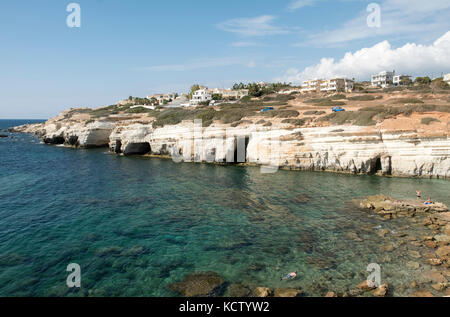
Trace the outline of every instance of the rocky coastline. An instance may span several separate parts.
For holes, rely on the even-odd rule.
[[[189,121],[154,128],[150,122],[143,122],[138,119],[122,118],[103,120],[75,120],[58,117],[41,124],[33,124],[10,128],[10,132],[29,133],[36,134],[45,144],[67,146],[81,148],[109,147],[110,151],[119,155],[144,155],[170,157],[175,153],[182,162],[227,163],[238,163],[275,166],[280,169],[297,170],[324,171],[343,173],[407,177],[435,178],[450,179],[450,140],[446,133],[437,133],[424,136],[414,130],[391,131],[350,125],[297,128],[282,125],[269,127],[256,124],[250,124],[234,127],[218,123],[208,127],[200,127]],[[240,141],[242,145],[239,159],[236,154]]]

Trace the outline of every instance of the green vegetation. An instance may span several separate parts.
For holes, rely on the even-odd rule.
[[[435,118],[431,117],[424,117],[426,118],[422,118],[421,123],[427,125],[428,125],[433,122],[441,122],[441,121]]]
[[[295,110],[271,110],[273,111],[268,111],[262,114],[263,116],[274,118],[272,117],[285,118],[297,117],[299,116],[299,112]]]
[[[444,81],[442,77],[441,77],[433,80],[431,84],[431,88],[436,89],[441,89],[445,90],[450,89],[450,86]]]
[[[394,103],[399,104],[423,104],[424,102],[418,99],[414,98],[402,98],[395,100]]]
[[[366,126],[375,125],[377,121],[381,121],[398,116],[399,115],[409,116],[413,113],[438,112],[445,112],[450,113],[450,106],[442,106],[418,104],[419,105],[412,105],[396,107],[387,107],[383,106],[367,107],[363,108],[358,111],[350,111],[334,113],[318,118],[317,121],[325,121],[337,125],[348,124]]]
[[[371,101],[376,100],[376,97],[372,95],[367,94],[367,95],[354,96],[352,97],[347,98],[348,100],[355,101]]]
[[[199,84],[195,84],[191,86],[189,95],[189,99],[192,99],[192,97],[195,91],[199,90],[200,89],[200,85]]]
[[[325,111],[317,111],[313,110],[311,111],[307,111],[302,114],[306,115],[322,115],[326,113]]]
[[[323,101],[314,105],[318,106],[329,107],[342,106],[346,105],[346,103],[341,101],[336,101],[331,100],[327,101]]]
[[[359,111],[355,112],[351,111],[347,111],[341,112],[332,113],[317,119],[319,121],[323,121],[330,122],[335,125],[352,124],[352,125],[367,126],[374,125],[377,123],[371,119],[376,115],[376,112],[370,111]]]
[[[222,100],[223,98],[222,94],[212,94],[212,100],[219,101],[217,100]]]
[[[282,89],[288,88],[292,86],[291,85],[286,83],[275,83],[269,84],[266,86],[261,85],[256,83],[250,83],[246,84],[242,83],[237,84],[237,83],[233,85],[233,89],[235,90],[242,89],[248,89],[249,91],[249,96],[255,97],[259,97],[273,93],[274,93]]]
[[[341,106],[345,105],[345,102],[341,101],[337,101],[332,98],[334,97],[328,97],[324,98],[315,98],[304,101],[304,102],[309,104],[313,104],[316,106],[326,106],[328,107]]]
[[[306,122],[314,120],[312,119],[314,118],[306,117],[305,118],[299,119],[285,119],[280,123],[285,123],[297,126],[301,126],[305,125]]]
[[[254,123],[250,120],[242,120],[235,122],[231,124],[231,127],[236,127],[240,125],[246,123],[250,124]]]
[[[115,105],[109,105],[111,106],[101,108],[94,110],[90,111],[90,113],[89,113],[92,117],[97,118],[110,115],[117,114],[121,111],[120,110],[119,106]]]
[[[333,100],[337,100],[346,99],[346,95],[342,94],[336,94],[329,97],[329,98]]]
[[[422,85],[427,85],[431,84],[432,80],[427,76],[425,77],[417,77],[414,81],[415,84]]]

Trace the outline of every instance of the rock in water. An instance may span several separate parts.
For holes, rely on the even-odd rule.
[[[364,281],[357,286],[357,288],[361,290],[366,291],[372,290],[376,288],[376,286],[370,285],[368,281],[366,280]]]
[[[250,292],[250,291],[248,288],[241,284],[230,284],[227,288],[227,290],[225,296],[228,297],[245,297],[249,296]]]
[[[278,288],[274,290],[274,297],[296,297],[303,293],[302,292],[302,291],[297,289],[285,288]]]
[[[172,290],[177,292],[186,297],[208,296],[212,296],[215,291],[225,284],[225,280],[221,276],[214,272],[201,272],[188,275],[180,282],[169,284],[168,288]]]
[[[0,138],[7,138],[8,136],[9,135],[1,134],[0,133]]]
[[[254,289],[251,296],[254,297],[266,297],[270,296],[271,292],[269,288],[263,287],[258,287]]]
[[[431,292],[427,291],[417,291],[412,294],[413,297],[434,297],[434,296]]]
[[[385,297],[387,294],[389,290],[389,285],[387,284],[381,284],[373,293],[373,295],[379,297]]]

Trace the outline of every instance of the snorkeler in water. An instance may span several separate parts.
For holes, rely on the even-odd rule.
[[[288,274],[281,278],[281,280],[288,280],[295,279],[297,276],[297,271],[293,272],[292,272]]]

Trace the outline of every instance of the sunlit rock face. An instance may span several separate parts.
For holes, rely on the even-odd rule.
[[[44,124],[30,125],[15,128],[19,132],[35,133],[45,142],[51,144],[63,144],[80,147],[93,147],[108,146],[112,152],[125,155],[144,154],[171,156],[175,161],[196,162],[246,163],[275,166],[279,168],[309,170],[401,176],[450,178],[450,140],[446,134],[425,137],[413,131],[397,131],[369,130],[365,127],[355,126],[339,126],[291,129],[282,127],[267,127],[251,124],[234,128],[219,124],[204,128],[187,121],[176,125],[154,129],[150,123],[110,122],[95,121],[90,123],[56,122],[50,121]]]

